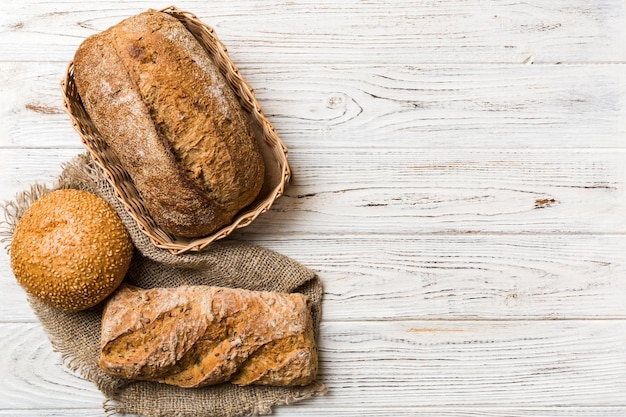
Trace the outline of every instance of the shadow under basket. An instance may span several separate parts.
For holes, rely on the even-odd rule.
[[[238,98],[249,119],[265,163],[265,174],[263,187],[254,202],[239,212],[230,224],[207,236],[195,238],[182,238],[166,232],[156,224],[145,207],[130,177],[93,124],[83,105],[75,85],[73,63],[69,64],[64,78],[61,82],[61,88],[64,95],[64,105],[71,119],[74,128],[79,134],[83,143],[94,160],[103,170],[114,189],[117,196],[131,216],[137,223],[141,231],[148,236],[154,245],[160,248],[167,249],[176,254],[191,251],[200,251],[216,240],[224,238],[237,229],[247,226],[261,214],[269,210],[276,199],[282,195],[291,175],[287,159],[287,149],[278,136],[274,127],[265,117],[251,87],[243,78],[230,58],[224,45],[219,39],[211,27],[203,23],[194,15],[174,7],[169,7],[160,11],[166,13],[176,18],[188,29],[205,49],[226,79]]]

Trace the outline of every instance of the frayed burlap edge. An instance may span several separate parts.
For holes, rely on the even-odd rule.
[[[0,208],[4,215],[4,221],[0,221],[0,243],[5,243],[7,252],[10,250],[10,244],[11,238],[19,220],[30,206],[37,200],[46,194],[57,189],[72,188],[84,189],[89,191],[93,191],[98,180],[97,167],[91,161],[87,154],[79,154],[70,161],[61,165],[61,174],[54,183],[50,184],[38,183],[31,184],[29,188],[16,194],[14,199],[0,204]]]
[[[17,194],[14,200],[5,202],[1,207],[4,214],[4,221],[0,222],[1,229],[0,230],[0,243],[4,243],[7,254],[10,250],[10,244],[13,233],[19,220],[27,209],[32,203],[51,191],[52,188],[48,185],[36,183],[30,186],[28,190],[22,192]]]
[[[241,410],[229,414],[227,410],[221,417],[241,417],[242,415],[251,416],[258,416],[269,415],[273,413],[274,407],[279,406],[285,406],[309,399],[315,396],[323,395],[327,393],[327,387],[323,384],[317,381],[310,385],[310,392],[305,394],[300,394],[286,395],[282,398],[274,399],[270,402],[261,402],[256,404],[252,404],[245,410]],[[117,401],[113,399],[106,399],[103,404],[103,409],[108,417],[127,416],[125,407]],[[145,417],[195,417],[195,415],[185,412],[179,412],[173,411],[165,413],[144,414]]]
[[[315,396],[326,395],[327,387],[322,383],[317,381],[305,387],[294,387],[283,390],[278,395],[276,390],[265,396],[254,392],[251,397],[259,400],[231,410],[227,405],[214,414],[199,414],[194,410],[161,409],[157,406],[137,410],[129,399],[123,399],[123,394],[128,387],[132,393],[132,388],[144,383],[118,379],[104,374],[97,365],[87,363],[84,358],[72,351],[71,343],[66,343],[53,335],[54,320],[49,317],[44,321],[40,312],[45,311],[49,313],[48,307],[29,297],[28,301],[46,330],[51,344],[55,350],[60,353],[64,364],[68,369],[93,382],[106,397],[102,407],[108,416],[136,414],[148,417],[195,417],[199,415],[207,416],[234,417],[271,414],[273,406],[292,404]],[[109,202],[118,213],[127,227],[136,227],[112,192],[112,188],[106,179],[101,169],[96,165],[88,154],[80,154],[62,166],[62,172],[55,184],[49,185],[35,183],[23,192],[17,194],[13,200],[0,205],[4,215],[4,221],[0,221],[0,242],[5,244],[6,251],[10,252],[11,238],[19,220],[31,204],[46,194],[57,189],[68,188],[81,189],[95,193]],[[144,234],[131,233],[135,246],[141,247],[141,254],[148,258],[189,265],[194,269],[194,255],[184,255],[178,256],[150,245],[146,245],[147,239]],[[301,283],[302,287],[317,285],[318,299],[316,308],[313,312],[316,325],[315,334],[319,334],[319,324],[321,313],[321,285],[317,276],[313,276],[313,280]],[[95,307],[86,312],[100,317],[102,307]],[[223,247],[228,250],[229,242],[223,242]],[[258,392],[265,392],[263,386]],[[277,387],[269,387],[270,391]],[[57,312],[62,315],[67,313]]]

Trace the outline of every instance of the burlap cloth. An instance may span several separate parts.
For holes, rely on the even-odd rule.
[[[100,196],[110,203],[119,214],[130,234],[136,249],[125,282],[144,288],[177,286],[185,284],[215,285],[246,289],[304,293],[313,300],[313,317],[317,334],[321,312],[322,292],[321,282],[314,272],[285,256],[258,246],[232,240],[224,240],[213,243],[204,251],[175,255],[168,251],[155,247],[139,229],[118,200],[100,168],[84,153],[65,164],[56,184],[50,188],[36,184],[5,204],[5,241],[10,243],[10,237],[18,220],[30,204],[51,190],[61,188],[74,188],[87,190]],[[125,380],[106,375],[98,365],[102,305],[77,313],[65,313],[46,306],[33,299],[28,300],[48,335],[53,347],[63,355],[64,363],[71,369],[94,383],[106,398],[103,407],[108,415],[135,414],[150,417],[232,417],[272,413],[272,406],[291,403],[326,393],[326,388],[320,381],[304,387],[277,387],[255,386],[241,387],[228,383],[196,389],[179,388],[163,384]]]

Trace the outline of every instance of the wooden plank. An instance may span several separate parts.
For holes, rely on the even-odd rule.
[[[626,233],[626,223],[622,221],[625,208],[626,171],[626,150],[561,150],[557,153],[551,150],[431,150],[427,151],[399,149],[383,150],[335,150],[309,149],[291,152],[290,159],[294,174],[293,182],[270,211],[257,219],[245,232],[263,234],[269,229],[281,233],[386,234],[406,235],[421,234],[500,233]],[[0,201],[9,199],[33,182],[49,182],[59,174],[61,165],[81,150],[75,149],[8,149],[3,152],[0,167]]]
[[[340,407],[328,408],[318,404],[322,401],[315,401],[314,407],[308,400],[300,403],[278,406],[273,411],[272,416],[281,417],[295,416],[306,417],[332,416],[343,417],[380,417],[389,416],[391,412],[396,417],[414,417],[418,415],[437,417],[541,417],[549,416],[560,417],[623,417],[626,413],[626,407],[487,407],[412,407],[408,408],[387,406],[383,407],[369,407],[365,409]],[[65,409],[61,410],[49,409],[40,409],[18,410],[14,409],[0,410],[0,416],[21,417],[103,417],[104,413],[100,407],[92,409]],[[133,417],[129,415],[124,417]]]
[[[626,408],[619,407],[493,407],[395,407],[391,405],[383,406],[369,406],[365,408],[352,408],[340,407],[328,408],[322,405],[318,406],[316,402],[315,406],[305,404],[286,407],[277,407],[272,415],[278,417],[296,416],[307,417],[329,416],[352,417],[383,417],[392,415],[396,417],[413,417],[417,416],[440,417],[544,417],[548,416],[557,417],[623,417],[626,413]],[[21,417],[20,413],[15,417]],[[35,415],[31,417],[40,417]]]
[[[4,149],[0,150],[0,192],[0,202],[12,201],[15,198],[16,194],[29,189],[32,184],[37,183],[49,185],[53,185],[62,171],[62,166],[67,162],[80,153],[85,152],[84,148],[52,149],[18,149]]]
[[[2,62],[0,66],[0,116],[4,122],[0,125],[0,147],[41,147],[46,148],[57,147],[82,147],[80,139],[72,127],[70,119],[63,106],[63,99],[60,87],[60,82],[64,74],[66,65],[44,63]]]
[[[210,2],[187,1],[184,8],[196,14],[215,29],[238,63],[260,62],[339,63],[349,62],[404,63],[481,62],[572,62],[625,61],[626,53],[624,42],[626,14],[623,2],[619,0],[603,0],[592,5],[582,0],[537,0],[533,2],[505,3],[493,0],[479,2],[447,1],[444,8],[437,2],[416,3],[409,0],[379,3],[375,2],[318,0],[312,2],[238,1],[236,8],[227,0]],[[104,3],[88,3],[77,1],[42,3],[30,0],[7,4],[0,22],[0,45],[4,60],[70,60],[78,44],[88,35],[103,30],[130,15],[151,8],[161,8],[153,2],[141,1],[125,2],[123,6]]]
[[[499,236],[495,235],[415,236],[301,236],[287,237],[272,235],[256,239],[252,242],[291,257],[314,270],[323,282],[325,294],[323,313],[324,320],[473,319],[527,319],[626,318],[626,307],[622,297],[626,291],[626,261],[623,254],[626,249],[626,235],[572,236],[568,235]]]
[[[0,416],[21,417],[103,417],[105,414],[102,408],[76,409],[47,409],[29,409],[25,410],[13,409],[0,410]],[[129,417],[133,416],[125,416]]]
[[[352,408],[361,410],[389,406],[405,408],[420,407],[506,407],[511,410],[527,407],[626,407],[626,400],[623,395],[626,389],[626,321],[579,321],[540,321],[536,322],[476,321],[322,322],[320,336],[321,369],[320,379],[330,387],[328,396],[307,401],[305,407]],[[92,408],[101,402],[101,396],[91,384],[69,374],[60,363],[38,325],[0,324],[0,333],[9,336],[0,340],[1,364],[5,375],[0,381],[0,388],[3,393],[2,409],[59,408]]]
[[[472,65],[452,66],[420,65],[403,66],[366,65],[307,67],[284,66],[266,71],[262,68],[243,68],[242,73],[256,88],[256,93],[266,112],[290,148],[307,147],[427,148],[574,148],[625,147],[624,98],[626,94],[626,72],[621,65]]]
[[[626,177],[625,153],[621,150],[610,151],[562,150],[558,152],[538,150],[414,150],[396,149],[384,151],[372,150],[341,151],[317,149],[291,153],[290,158],[294,171],[294,181],[268,214],[260,217],[246,232],[263,234],[267,229],[283,233],[332,233],[358,234],[369,233],[399,235],[445,233],[623,233],[626,225],[622,220],[625,202],[623,190]]]
[[[325,405],[357,405],[362,408],[384,404],[407,407],[435,405],[442,406],[475,406],[486,405],[515,407],[521,405],[543,406],[554,405],[623,406],[626,378],[624,322],[567,321],[539,322],[374,322],[326,323],[321,328],[322,364],[322,379],[328,383],[331,395],[324,400]]]
[[[456,65],[330,65],[324,64],[291,65],[268,63],[242,67],[241,72],[252,85],[264,110],[290,149],[307,148],[421,148],[624,148],[626,129],[624,113],[626,92],[626,65]],[[24,63],[0,62],[0,115],[4,121],[0,129],[1,147],[82,147],[63,106],[59,84],[66,67],[65,63]]]
[[[324,289],[323,319],[333,321],[356,320],[443,319],[505,319],[510,320],[575,319],[626,319],[626,304],[623,300],[626,289],[626,261],[623,254],[626,249],[626,235],[559,235],[521,236],[515,235],[377,236],[302,235],[287,237],[269,233],[249,241],[290,257],[315,271],[322,281]],[[0,322],[37,322],[26,300],[24,292],[12,278],[8,256],[0,253],[0,270],[6,271],[4,280],[0,281]],[[242,235],[235,238],[246,240]]]
[[[0,324],[0,332],[3,336],[0,340],[0,367],[3,371],[0,380],[1,393],[0,409],[81,408],[91,408],[102,404],[104,397],[97,389],[94,384],[79,377],[70,371],[62,364],[61,355],[53,350],[45,332],[39,324],[12,323],[10,324]]]
[[[3,250],[0,256],[0,268],[3,278],[0,282],[0,302],[3,304],[0,307],[0,314],[7,314],[0,318],[0,322],[13,323],[38,323],[38,319],[29,304],[24,290],[20,287],[15,278],[11,269],[9,256]]]

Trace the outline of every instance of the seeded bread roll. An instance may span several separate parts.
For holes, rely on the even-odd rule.
[[[132,242],[121,220],[112,207],[99,197],[86,191],[71,189],[60,189],[47,194],[33,203],[19,220],[13,235],[11,247],[11,266],[17,280],[28,294],[47,305],[64,311],[81,311],[98,304],[108,296],[121,284],[129,267],[133,252]]]
[[[188,30],[175,18],[163,12],[150,11],[130,17],[105,31],[87,38],[78,49],[74,58],[74,79],[84,106],[95,126],[131,177],[143,203],[157,224],[170,233],[183,237],[205,236],[230,223],[236,213],[253,202],[261,188],[264,176],[264,163],[247,117],[234,93],[207,53]]]
[[[146,290],[124,285],[106,302],[102,320],[100,368],[117,377],[158,382],[183,387],[199,387],[228,381],[240,385],[256,384],[282,386],[306,385],[315,379],[317,370],[317,354],[308,297],[298,293],[289,294],[205,286],[183,286],[176,288],[159,288]]]

